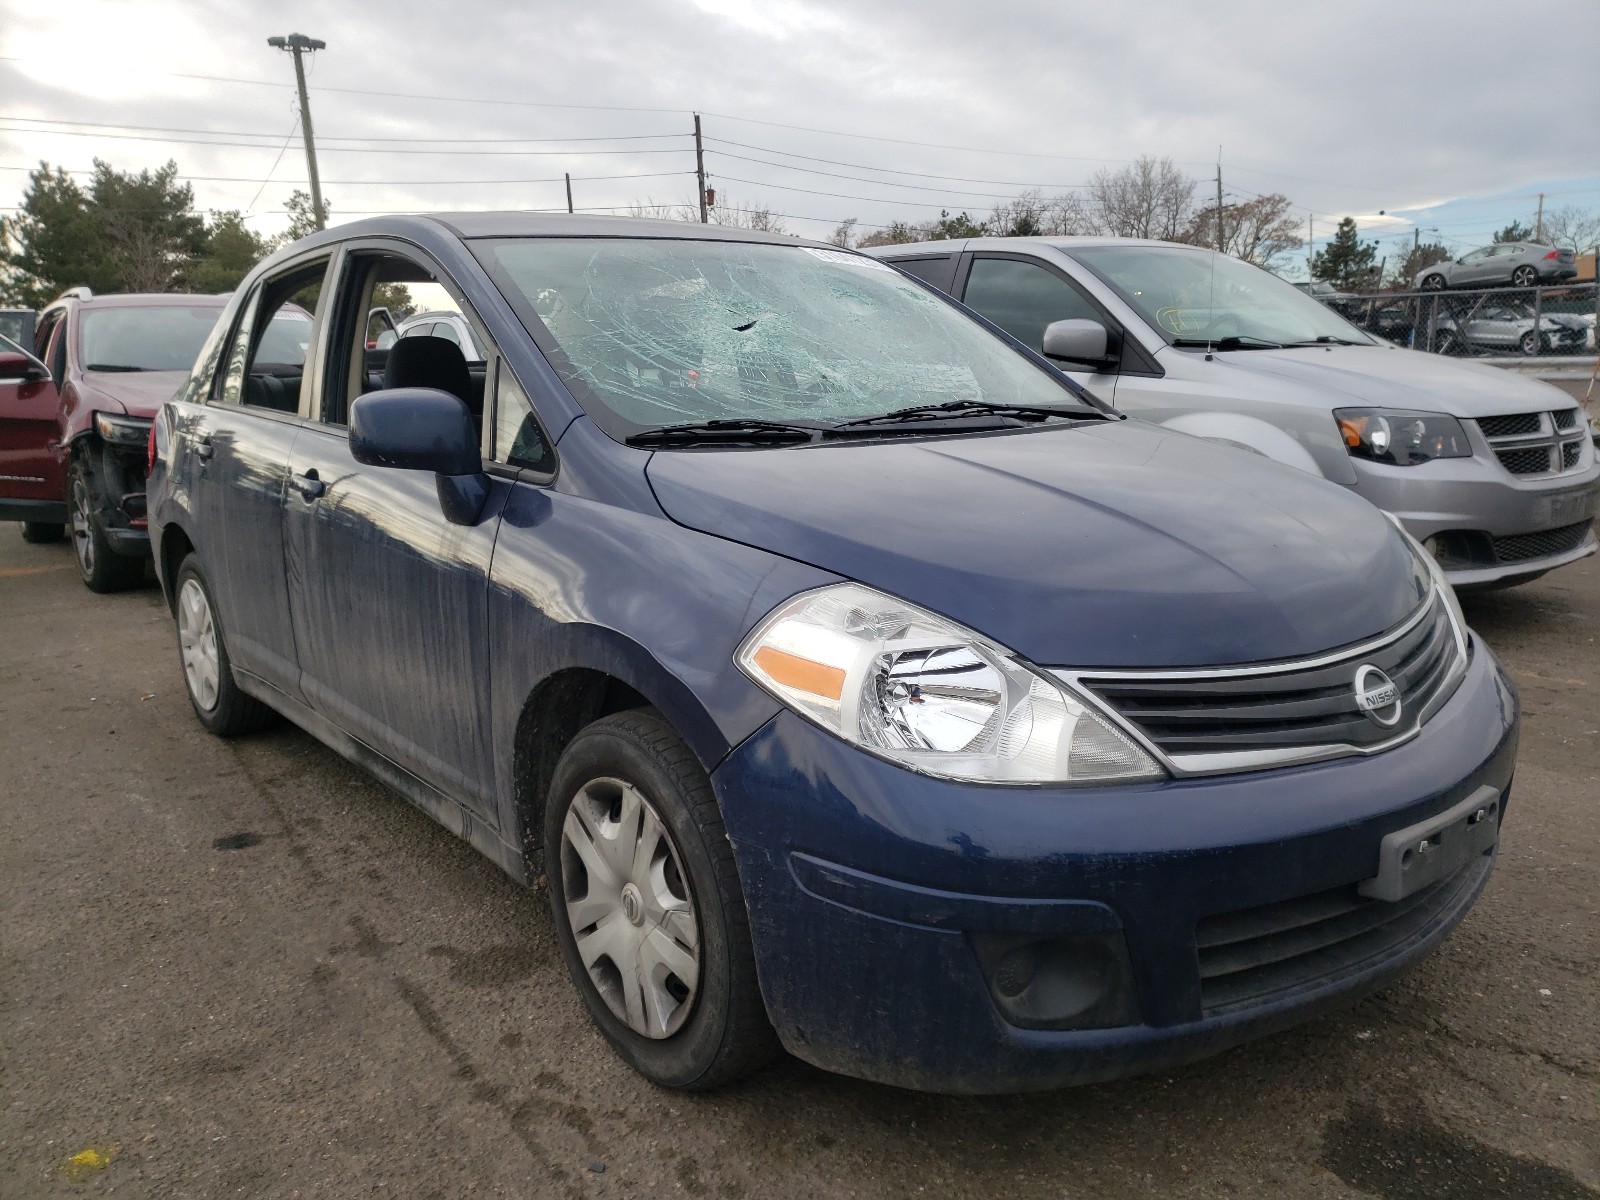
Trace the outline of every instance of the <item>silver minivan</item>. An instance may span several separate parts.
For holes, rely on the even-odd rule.
[[[870,252],[948,293],[1057,365],[1100,398],[1131,416],[1238,446],[1344,484],[1399,518],[1439,561],[1456,587],[1506,586],[1596,552],[1594,521],[1600,476],[1587,413],[1560,389],[1498,368],[1407,350],[1373,337],[1276,276],[1238,260],[1197,247],[1132,239],[1075,237],[985,238],[877,247]]]

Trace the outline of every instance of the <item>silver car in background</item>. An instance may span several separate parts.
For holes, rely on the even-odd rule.
[[[1435,321],[1435,334],[1440,353],[1459,353],[1464,347],[1528,355],[1539,354],[1582,354],[1590,338],[1593,316],[1562,313],[1541,313],[1536,316],[1532,305],[1522,302],[1488,305],[1459,319],[1451,314],[1442,315]]]
[[[1419,272],[1414,283],[1417,290],[1434,291],[1447,289],[1504,286],[1530,287],[1556,283],[1577,275],[1574,251],[1526,242],[1509,242],[1478,248],[1456,260],[1437,263]]]
[[[1435,555],[1457,588],[1517,584],[1595,552],[1594,522],[1600,475],[1587,415],[1565,391],[1504,369],[1400,348],[1365,332],[1269,272],[1197,247],[1131,239],[1052,237],[966,239],[880,247],[868,251],[955,297],[1033,350],[1044,354],[1098,397],[1131,416],[1237,446],[1339,482],[1396,516]]]

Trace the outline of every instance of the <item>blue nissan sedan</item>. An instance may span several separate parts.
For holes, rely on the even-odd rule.
[[[546,877],[558,943],[592,1020],[628,1062],[662,1086],[709,1089],[756,1068],[781,1049],[833,1071],[922,1090],[993,1093],[1078,1083],[1166,1067],[1289,1025],[1383,983],[1435,947],[1486,886],[1513,777],[1518,702],[1494,655],[1469,632],[1439,566],[1382,513],[1341,487],[1235,449],[1125,419],[983,319],[877,260],[816,243],[708,226],[621,219],[456,213],[365,220],[297,242],[259,266],[236,292],[183,390],[161,410],[151,439],[150,534],[195,715],[216,735],[245,734],[283,715],[370,772],[525,883]],[[365,340],[376,288],[398,284],[449,297],[483,358],[428,330],[379,349]],[[315,315],[295,346],[264,339],[274,315],[297,307]]]

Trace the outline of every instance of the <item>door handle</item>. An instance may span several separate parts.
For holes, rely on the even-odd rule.
[[[318,499],[325,491],[325,484],[321,481],[315,467],[302,474],[291,475],[290,486],[301,494],[303,498],[309,502]]]
[[[204,460],[208,460],[212,458],[215,452],[209,436],[196,441],[194,447],[194,452],[196,456]]]

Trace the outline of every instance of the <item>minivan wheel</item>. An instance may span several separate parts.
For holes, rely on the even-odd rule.
[[[191,553],[184,560],[175,579],[176,613],[180,661],[190,702],[203,727],[217,736],[231,736],[261,729],[275,721],[275,711],[239,689],[235,683],[213,599],[195,554]]]
[[[22,536],[25,541],[32,544],[48,544],[59,542],[64,537],[65,527],[62,523],[37,522],[23,522],[22,527]]]
[[[1512,274],[1511,281],[1514,286],[1521,287],[1534,287],[1538,281],[1538,275],[1536,270],[1530,266],[1524,265],[1515,269]]]
[[[727,1083],[766,1063],[778,1050],[759,992],[745,906],[733,858],[710,781],[690,750],[654,710],[636,710],[605,717],[579,732],[558,761],[544,818],[545,865],[555,926],[567,968],[593,1020],[623,1058],[654,1083],[673,1088],[704,1091]]]
[[[73,544],[82,580],[91,591],[104,594],[127,590],[144,582],[144,559],[118,555],[105,537],[97,511],[94,486],[87,466],[81,461],[73,466],[69,478],[69,511]]]

